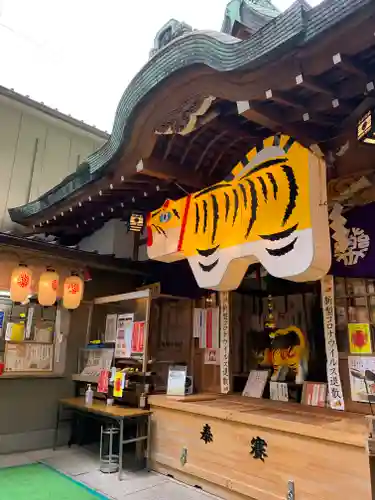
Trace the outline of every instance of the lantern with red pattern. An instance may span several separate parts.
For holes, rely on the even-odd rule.
[[[47,267],[47,270],[41,274],[39,281],[38,290],[38,300],[41,306],[52,306],[56,302],[59,283],[59,277],[55,270]]]
[[[22,303],[26,301],[31,292],[32,278],[32,272],[26,265],[22,265],[22,264],[13,270],[11,277],[10,286],[10,296],[11,300],[17,303]]]
[[[81,302],[83,295],[84,287],[84,283],[81,277],[76,273],[72,273],[71,276],[66,279],[64,283],[63,300],[63,306],[67,309],[72,310],[78,308]]]

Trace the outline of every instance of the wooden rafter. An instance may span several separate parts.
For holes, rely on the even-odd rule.
[[[362,79],[368,81],[368,75],[366,71],[362,66],[355,62],[349,57],[343,54],[338,53],[333,56],[333,65],[341,67],[345,71]]]
[[[304,112],[308,111],[307,110],[306,104],[297,99],[291,97],[282,92],[269,89],[266,93],[266,98],[275,102],[279,104],[288,106]]]
[[[313,92],[324,94],[332,98],[335,97],[334,93],[330,87],[320,82],[317,78],[304,76],[301,72],[301,74],[297,75],[295,79],[297,84],[295,85],[300,86]]]
[[[195,166],[195,171],[198,171],[202,163],[210,148],[213,147],[215,143],[225,136],[228,132],[227,130],[223,130],[215,136],[209,141],[207,143],[205,148],[199,157],[197,162]]]
[[[150,157],[150,158],[141,160],[137,165],[137,173],[144,176],[145,174],[158,179],[171,181],[176,180],[180,183],[194,188],[200,189],[210,183],[210,178],[204,178],[196,173],[193,168],[189,168],[180,164],[176,164],[166,160],[159,160],[159,159]]]
[[[187,157],[194,144],[201,135],[205,132],[206,128],[206,127],[203,126],[195,132],[190,139],[184,152],[182,156],[180,161],[182,166],[183,163],[184,164]]]
[[[224,155],[228,153],[228,150],[232,148],[235,144],[247,138],[245,137],[240,137],[242,136],[235,138],[230,142],[228,142],[226,147],[222,149],[212,166],[209,172],[209,176],[211,176],[214,172],[215,171]],[[249,148],[250,150],[250,146],[253,146],[250,143]],[[232,168],[235,165],[231,165]]]
[[[264,110],[262,107],[255,103],[248,103],[247,110],[245,106],[241,110],[239,109],[240,114],[250,120],[268,128],[273,131],[285,132],[293,136],[298,139],[300,138],[305,144],[313,144],[320,141],[327,135],[323,133],[322,128],[311,125],[305,125],[303,124],[295,125],[291,123],[286,123],[285,116],[283,116],[275,110]]]

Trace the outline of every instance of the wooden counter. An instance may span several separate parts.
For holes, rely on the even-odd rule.
[[[201,487],[226,499],[285,500],[288,480],[294,479],[296,488],[296,500],[340,500],[352,498],[370,500],[370,483],[368,457],[365,448],[367,431],[364,417],[325,409],[321,409],[290,403],[278,403],[272,401],[231,396],[201,395],[178,398],[156,395],[149,398],[153,415],[153,443],[151,449],[152,464],[155,470],[173,475],[177,479]],[[251,454],[251,439],[259,436],[267,442],[267,456],[264,461],[254,459]],[[212,443],[205,444],[200,438],[204,424],[210,425],[213,438]],[[180,462],[182,448],[187,448],[187,461],[184,466]]]

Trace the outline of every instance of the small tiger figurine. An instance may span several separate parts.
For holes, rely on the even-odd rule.
[[[150,213],[147,219],[148,243],[148,255],[150,259],[171,262],[187,258],[199,287],[216,290],[232,290],[238,288],[250,264],[260,262],[271,275],[296,281],[318,280],[329,271],[331,259],[326,193],[325,164],[311,152],[288,136],[277,135],[264,140],[263,149],[255,148],[249,151],[244,160],[238,163],[225,180],[176,201],[167,200],[161,208]]]
[[[276,381],[280,379],[280,371],[285,367],[294,373],[296,384],[302,384],[305,380],[307,375],[309,354],[306,338],[302,330],[295,326],[291,326],[284,329],[277,329],[270,333],[271,343],[270,348],[265,350],[263,360],[260,364],[262,365],[273,366],[273,373],[270,379]]]

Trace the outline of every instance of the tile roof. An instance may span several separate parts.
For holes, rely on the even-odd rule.
[[[300,47],[311,42],[343,20],[373,4],[373,0],[327,0],[312,9],[307,9],[301,2],[297,2],[290,8],[275,18],[259,30],[247,40],[243,41],[222,33],[194,31],[172,41],[152,57],[137,74],[126,89],[120,101],[117,109],[112,132],[107,142],[87,159],[75,172],[38,199],[23,206],[8,210],[13,221],[26,223],[27,219],[68,198],[78,190],[83,188],[90,183],[102,178],[120,150],[126,148],[130,141],[133,127],[142,104],[148,99],[155,88],[182,70],[197,65],[203,65],[219,72],[251,71],[264,65],[271,60],[289,53],[293,48]]]

